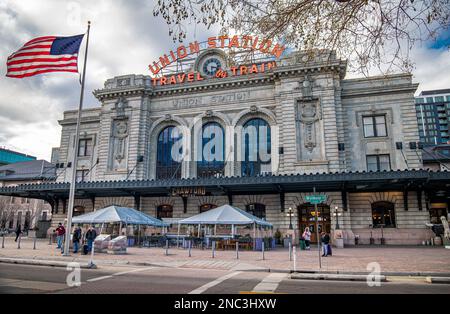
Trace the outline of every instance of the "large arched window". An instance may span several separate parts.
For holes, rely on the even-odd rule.
[[[162,179],[181,178],[181,162],[175,160],[176,156],[173,156],[172,153],[173,147],[175,153],[180,154],[182,153],[182,149],[181,145],[178,151],[173,146],[177,143],[182,139],[182,134],[180,130],[174,126],[169,126],[162,130],[158,136],[157,149],[156,177],[158,179]]]
[[[7,218],[7,213],[6,211],[2,211],[0,225],[0,229],[4,229],[6,228]]]
[[[376,228],[380,227],[391,228],[396,228],[395,217],[395,207],[393,203],[389,202],[379,201],[381,202],[376,202],[372,204],[372,213],[373,227]]]
[[[25,213],[24,230],[28,230],[30,228],[31,220],[31,213],[32,212],[28,211]]]
[[[161,205],[157,206],[157,217],[158,219],[165,218],[173,218],[173,206],[171,205]]]
[[[74,217],[79,216],[85,214],[85,208],[82,206],[75,206],[73,211],[73,215]]]
[[[250,204],[246,205],[246,211],[251,214],[257,217],[265,220],[266,218],[266,207],[264,204],[256,203],[252,203],[254,204]]]
[[[242,147],[243,159],[241,163],[241,172],[242,176],[255,176],[265,172],[271,172],[271,132],[269,124],[264,119],[259,118],[248,120],[243,127],[242,134]]]
[[[197,173],[197,177],[213,177],[219,175],[223,175],[224,171],[225,157],[225,134],[221,125],[216,122],[210,122],[203,125],[199,143],[201,143],[198,150]]]
[[[208,211],[212,209],[217,208],[217,205],[211,204],[204,204],[199,206],[199,212],[202,213]]]

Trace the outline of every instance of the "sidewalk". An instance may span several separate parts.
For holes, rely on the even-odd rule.
[[[319,270],[318,255],[317,250],[305,251],[297,250],[297,256],[296,271],[308,272],[363,274],[373,271],[373,269],[366,269],[369,263],[375,262],[380,264],[382,274],[392,275],[437,276],[450,276],[450,250],[439,247],[352,247],[354,248],[333,249],[333,256],[322,258],[322,268]],[[265,252],[265,257],[263,261],[261,252],[241,251],[237,260],[235,251],[216,251],[214,259],[211,250],[192,249],[192,257],[188,257],[188,250],[174,247],[169,249],[169,255],[165,256],[165,248],[128,248],[128,255],[113,255],[105,253],[95,253],[94,261],[98,266],[105,265],[154,265],[170,267],[223,269],[232,270],[290,272],[294,270],[293,261],[289,261],[288,250],[282,248]],[[5,258],[65,262],[70,262],[74,261],[86,264],[90,261],[90,255],[72,254],[68,257],[62,256],[55,244],[48,245],[48,240],[44,239],[37,240],[37,249],[33,250],[33,239],[22,238],[21,249],[17,249],[17,243],[14,242],[14,238],[6,238],[4,250],[0,247],[0,259],[6,262]]]

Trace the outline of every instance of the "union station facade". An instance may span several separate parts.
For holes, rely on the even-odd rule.
[[[231,76],[218,78],[214,75],[218,69],[230,69],[232,61],[224,50],[212,49],[197,54],[189,71],[201,74],[195,80],[187,81],[181,76],[172,84],[159,84],[151,76],[127,75],[107,79],[102,89],[93,91],[100,104],[97,108],[83,110],[78,153],[74,152],[74,143],[77,111],[67,111],[59,122],[62,127],[60,148],[54,149],[54,162],[58,167],[56,182],[2,188],[0,194],[43,199],[52,205],[54,223],[64,220],[66,216],[73,154],[78,154],[75,215],[92,211],[112,204],[133,207],[169,222],[188,217],[224,204],[230,204],[246,210],[272,223],[284,235],[294,233],[296,240],[307,225],[315,231],[315,214],[319,217],[319,229],[333,233],[336,228],[342,231],[345,244],[354,246],[356,237],[360,244],[368,244],[371,236],[378,245],[383,237],[386,244],[420,244],[434,235],[426,224],[433,220],[433,215],[447,215],[450,202],[450,173],[445,171],[434,172],[423,168],[414,100],[414,94],[418,86],[409,74],[353,79],[346,79],[346,63],[327,50],[318,52],[311,58],[300,52],[293,52],[278,59],[275,66],[251,72],[249,66]],[[316,212],[306,197],[314,193],[327,197]],[[220,147],[204,150],[212,138],[220,140]],[[206,150],[216,157],[213,161],[204,154]],[[253,152],[265,151],[265,157]],[[174,158],[174,151],[178,152],[181,158]]]

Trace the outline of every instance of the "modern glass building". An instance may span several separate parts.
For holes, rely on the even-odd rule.
[[[21,162],[36,160],[36,157],[17,152],[3,148],[0,148],[0,166],[14,163]]]
[[[447,144],[450,140],[450,89],[443,89],[441,90],[423,91],[419,96],[415,98],[417,118],[418,118],[419,132],[420,140],[426,145],[434,145]]]

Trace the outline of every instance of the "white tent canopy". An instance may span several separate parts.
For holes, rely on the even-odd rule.
[[[169,225],[158,219],[131,208],[115,206],[109,206],[109,207],[79,216],[73,218],[72,223],[75,224],[96,224],[117,223],[121,223],[133,225],[145,225],[159,227],[165,227]]]
[[[250,214],[245,211],[233,206],[228,205],[224,205],[208,211],[185,219],[179,221],[178,223],[181,225],[243,225],[255,224],[265,227],[272,227],[273,225],[255,216]]]

